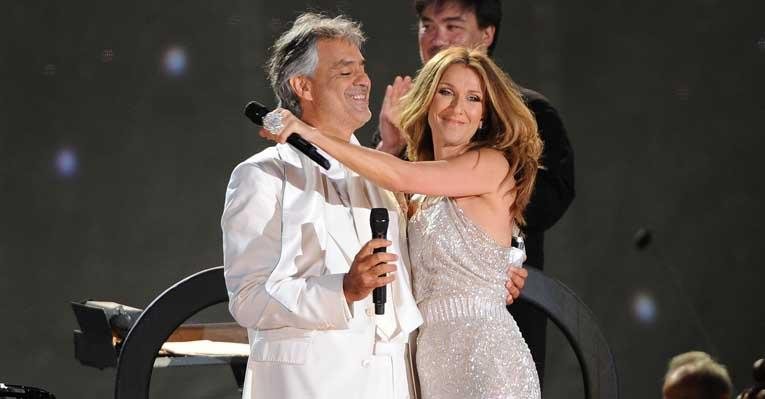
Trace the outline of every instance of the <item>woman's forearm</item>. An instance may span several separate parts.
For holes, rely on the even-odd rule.
[[[508,176],[509,164],[504,156],[500,151],[488,149],[467,152],[457,156],[442,160],[415,162],[404,161],[393,155],[349,143],[334,137],[316,132],[312,132],[312,136],[309,140],[353,171],[382,187],[394,192],[417,193],[428,195],[443,195],[456,197],[483,194],[496,191],[503,180]]]
[[[411,168],[411,163],[400,159],[390,154],[350,143],[324,134],[316,134],[312,141],[316,145],[350,169],[382,187],[391,191],[411,192],[411,188],[407,184],[407,177]]]
[[[343,140],[323,133],[317,129],[308,125],[289,114],[279,134],[275,135],[264,129],[260,132],[262,137],[284,143],[289,132],[297,133],[355,172],[378,185],[390,191],[431,195],[459,196],[480,195],[495,191],[508,175],[510,165],[501,151],[491,149],[471,150],[449,158],[431,161],[413,162],[404,161],[393,155],[349,143],[347,139]]]

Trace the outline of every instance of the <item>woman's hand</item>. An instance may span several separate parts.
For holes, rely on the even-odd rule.
[[[313,142],[316,137],[321,134],[318,130],[307,124],[295,116],[288,110],[281,108],[277,108],[269,113],[263,119],[264,127],[259,131],[259,135],[266,139],[280,143],[285,143],[291,134],[296,133],[309,142]]]

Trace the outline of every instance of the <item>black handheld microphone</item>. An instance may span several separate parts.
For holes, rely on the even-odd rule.
[[[373,239],[378,238],[386,239],[387,232],[389,221],[387,208],[372,208],[370,216],[370,223]],[[375,314],[380,315],[384,314],[386,299],[386,286],[374,288],[373,293],[373,302],[375,306]],[[382,252],[386,252],[386,247],[380,247],[373,250],[374,253]]]
[[[304,139],[297,133],[293,133],[287,138],[287,142],[328,171],[330,167],[329,161],[325,157],[318,153],[317,148],[309,142]],[[263,118],[271,111],[261,104],[255,101],[251,101],[246,106],[243,113],[253,122],[258,125],[263,127]]]

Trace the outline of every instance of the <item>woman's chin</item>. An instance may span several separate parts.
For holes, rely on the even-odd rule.
[[[445,146],[455,146],[464,145],[469,143],[474,134],[469,133],[463,129],[447,129],[439,134],[440,140]],[[434,133],[434,136],[438,133]]]

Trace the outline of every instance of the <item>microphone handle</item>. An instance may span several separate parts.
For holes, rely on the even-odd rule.
[[[380,315],[384,314],[385,310],[385,304],[387,300],[387,286],[381,286],[373,289],[373,302],[375,306],[375,314]],[[373,253],[386,252],[386,247],[374,248]],[[385,239],[386,237],[385,233],[379,234],[373,234],[373,238],[380,238]],[[386,274],[382,274],[380,277],[386,276]]]
[[[329,161],[317,151],[316,147],[309,142],[304,139],[297,133],[293,133],[287,138],[287,142],[321,166],[327,171],[330,167]]]

